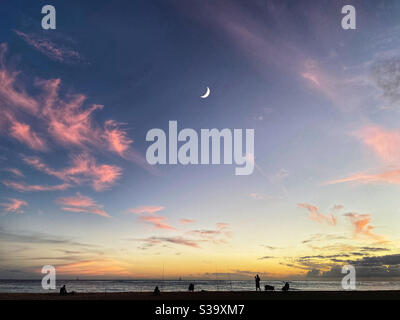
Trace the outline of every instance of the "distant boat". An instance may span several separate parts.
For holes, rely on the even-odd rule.
[[[182,281],[182,277],[179,277],[178,281]]]

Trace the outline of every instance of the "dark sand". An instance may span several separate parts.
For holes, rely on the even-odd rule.
[[[153,296],[151,292],[131,292],[109,293],[78,293],[74,295],[61,296],[57,293],[0,293],[0,300],[147,300],[151,301],[164,300],[171,300],[180,301],[185,300],[189,301],[202,300],[235,300],[239,301],[260,300],[377,300],[400,300],[400,291],[391,291],[311,291],[273,292],[249,292],[245,291],[231,292],[214,291],[204,292],[165,292],[158,296]]]

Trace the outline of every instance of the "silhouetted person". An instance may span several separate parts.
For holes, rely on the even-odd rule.
[[[258,274],[257,274],[255,278],[256,287],[256,291],[259,291],[257,290],[261,291],[260,282],[260,278]]]
[[[188,289],[190,292],[194,292],[194,284],[192,283],[191,282]]]
[[[289,284],[287,281],[283,287],[282,286],[282,291],[287,292],[289,289]]]
[[[159,286],[156,286],[153,292],[154,297],[155,296],[159,296],[160,295],[160,291],[158,287]]]
[[[67,295],[67,292],[66,287],[64,284],[60,289],[60,295]]]

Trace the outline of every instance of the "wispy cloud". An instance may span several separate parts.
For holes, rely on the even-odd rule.
[[[297,206],[301,208],[306,208],[309,212],[309,219],[315,221],[319,223],[326,223],[329,225],[335,226],[337,223],[337,218],[333,213],[325,214],[320,213],[318,207],[309,204],[303,203],[299,203]]]
[[[95,189],[101,191],[112,185],[122,175],[122,170],[114,165],[97,165],[92,151],[103,151],[107,150],[135,163],[149,171],[154,173],[141,154],[135,151],[132,146],[133,140],[129,138],[125,129],[121,128],[122,124],[114,120],[108,120],[101,124],[93,120],[93,113],[97,110],[101,110],[104,106],[97,104],[87,104],[87,96],[84,94],[61,90],[61,79],[55,79],[45,80],[36,78],[33,84],[38,93],[34,95],[29,94],[25,84],[18,76],[21,72],[13,71],[5,64],[6,44],[0,44],[0,98],[2,105],[0,112],[0,121],[1,133],[19,141],[34,150],[43,151],[51,151],[54,143],[61,146],[68,152],[73,152],[77,154],[80,148],[81,155],[73,156],[74,167],[67,168],[62,170],[46,170],[59,177],[64,174],[64,178],[79,175],[91,180]]]
[[[0,206],[4,207],[4,211],[7,212],[13,212],[22,214],[25,211],[21,208],[24,206],[28,206],[28,204],[26,201],[18,199],[12,198],[8,198],[9,202],[7,203],[0,203]]]
[[[190,235],[199,237],[201,239],[209,241],[207,242],[218,243],[227,243],[227,239],[231,238],[232,237],[232,233],[229,228],[229,224],[219,222],[221,223],[216,223],[216,229],[201,229],[188,231],[187,234],[191,234]]]
[[[400,184],[400,169],[398,170],[390,170],[379,173],[374,174],[370,173],[358,173],[344,178],[328,181],[327,184],[333,184],[349,182],[354,183],[360,183],[364,184],[373,183],[381,183],[396,184]]]
[[[397,165],[400,160],[400,130],[391,130],[377,126],[367,126],[359,130],[356,134],[355,134],[367,148],[371,150],[385,165]],[[368,184],[375,183],[400,184],[400,169],[388,169],[384,170],[378,170],[375,172],[358,172],[343,178],[328,181],[327,184],[350,183]]]
[[[74,212],[83,212],[95,214],[109,218],[110,217],[107,212],[103,208],[103,206],[98,204],[90,197],[81,195],[80,193],[76,193],[76,195],[72,197],[66,197],[57,199],[57,202],[63,206],[62,210]]]
[[[105,122],[105,126],[104,139],[108,142],[108,146],[109,150],[118,153],[122,157],[124,157],[126,153],[130,146],[133,142],[127,135],[126,131],[120,128],[121,124],[120,124],[113,120],[109,120]]]
[[[197,220],[187,219],[180,219],[180,223],[182,224],[186,224],[195,223],[196,221]]]
[[[37,157],[32,157],[22,156],[23,161],[36,169],[49,175],[54,176],[70,184],[75,184],[90,183],[95,191],[102,191],[109,188],[111,186],[119,179],[122,174],[122,170],[119,166],[104,164],[97,164],[96,159],[86,153],[85,153],[72,157],[71,166],[60,170],[56,170],[49,167]]]
[[[15,168],[5,168],[4,170],[9,172],[18,177],[19,177],[23,178],[24,176],[24,175],[19,169]]]
[[[139,206],[134,208],[128,209],[128,212],[138,214],[151,213],[149,214],[154,213],[164,210],[166,208],[163,206]]]
[[[180,236],[175,236],[177,237],[151,237],[144,239],[137,239],[145,243],[145,247],[142,247],[143,249],[147,248],[164,243],[169,243],[181,245],[196,248],[200,248],[198,242],[198,241],[190,239],[185,238]]]
[[[56,43],[43,35],[35,34],[27,34],[17,30],[14,32],[27,43],[35,49],[44,54],[51,59],[59,62],[68,63],[75,63],[83,61],[82,57],[78,51],[71,48],[64,44]],[[65,39],[63,42],[65,43]]]
[[[390,130],[382,127],[376,126],[366,126],[359,130],[355,135],[369,148],[381,159],[386,162],[400,162],[400,130]]]
[[[30,126],[26,124],[18,122],[16,122],[11,125],[10,132],[11,136],[30,147],[31,149],[38,150],[47,150],[46,145],[43,139],[42,139],[33,131],[32,131]]]
[[[43,185],[31,185],[24,182],[19,182],[5,180],[1,182],[6,186],[15,190],[23,192],[36,191],[56,191],[65,190],[71,187],[71,185],[66,183],[58,185],[51,186]]]
[[[380,235],[378,235],[372,232],[372,231],[375,227],[370,224],[372,219],[372,218],[370,214],[362,214],[351,212],[349,213],[344,214],[344,215],[349,218],[351,223],[352,223],[354,230],[353,228],[354,237],[356,238],[361,236],[381,242],[386,242],[387,240],[386,238]]]
[[[175,230],[177,229],[173,227],[165,222],[167,219],[168,218],[164,217],[154,214],[150,215],[144,215],[140,216],[140,220],[143,222],[149,223],[153,225],[155,228],[160,229]]]

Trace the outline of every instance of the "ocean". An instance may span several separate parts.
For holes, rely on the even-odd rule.
[[[154,290],[155,286],[159,287],[161,291],[187,291],[190,283],[195,283],[195,291],[205,290],[208,291],[251,291],[255,290],[255,284],[253,280],[155,280],[56,280],[57,292],[61,285],[65,284],[68,291],[85,292],[150,292]],[[32,293],[49,292],[41,288],[41,280],[0,280],[0,292],[5,293]],[[297,280],[295,281],[289,281],[290,285],[290,290],[305,291],[339,291],[343,290],[340,281],[303,281]],[[356,290],[400,290],[400,281],[356,281]],[[275,287],[275,290],[279,290],[283,285],[283,281],[270,280],[272,281],[261,281],[262,289],[266,283]]]

